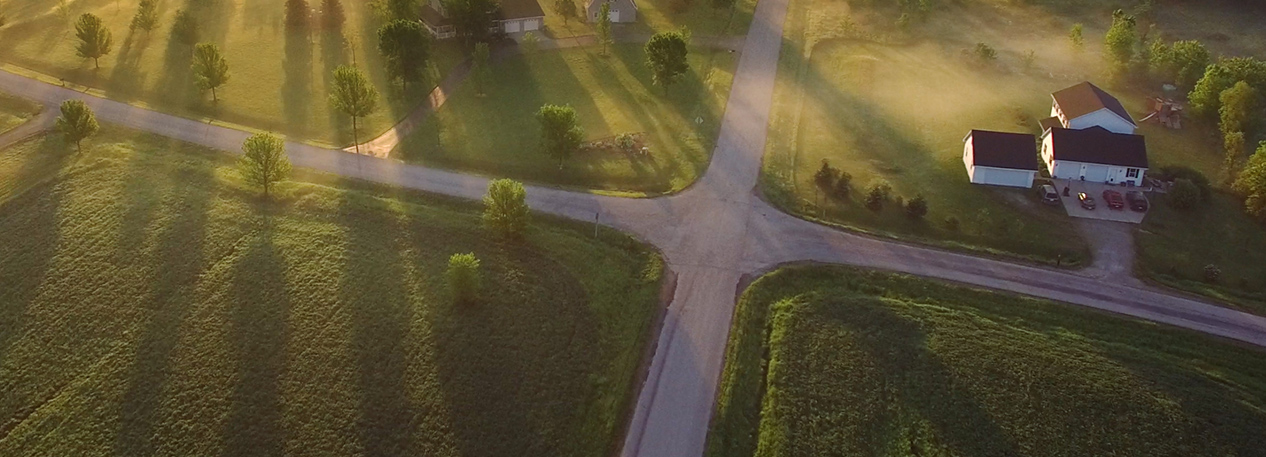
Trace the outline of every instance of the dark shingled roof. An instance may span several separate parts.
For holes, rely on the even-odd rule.
[[[500,17],[504,20],[542,17],[545,15],[543,10],[537,0],[500,0]]]
[[[1070,161],[1140,168],[1148,168],[1148,160],[1144,137],[1140,135],[1114,133],[1097,126],[1081,130],[1058,128],[1051,129],[1049,134],[1052,138],[1052,155],[1055,161]]]
[[[1051,94],[1055,101],[1069,120],[1106,108],[1132,124],[1137,125],[1123,106],[1116,98],[1089,82],[1084,82]]]
[[[972,130],[968,138],[972,142],[973,156],[973,165],[1001,168],[1025,170],[1038,170],[1038,164],[1036,150],[1036,140],[1034,135],[980,130]]]
[[[1049,117],[1039,121],[1039,125],[1043,131],[1048,130],[1052,128],[1057,128],[1064,127],[1058,117]]]

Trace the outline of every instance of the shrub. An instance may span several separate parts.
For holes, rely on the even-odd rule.
[[[924,218],[928,211],[928,206],[925,198],[921,195],[918,195],[909,201],[905,207],[907,216],[915,220],[920,220]]]
[[[1190,210],[1196,207],[1201,199],[1200,189],[1191,180],[1184,178],[1178,178],[1174,183],[1167,195],[1167,200],[1170,206],[1180,210]]]
[[[1192,168],[1178,165],[1162,166],[1152,174],[1161,181],[1175,181],[1179,179],[1186,179],[1191,181],[1199,189],[1201,199],[1206,201],[1210,199],[1212,195],[1212,191],[1209,179],[1200,172]]]
[[[977,42],[975,49],[975,54],[980,61],[990,63],[996,60],[998,55],[996,50],[990,46],[982,42]]]
[[[1204,278],[1206,282],[1213,283],[1217,283],[1221,275],[1221,271],[1219,267],[1213,264],[1208,264],[1203,268]]]
[[[882,210],[884,201],[887,200],[891,191],[891,186],[884,182],[878,182],[871,185],[868,190],[865,202],[866,207],[871,210],[877,212]]]
[[[957,217],[953,216],[947,216],[944,221],[946,229],[957,232],[959,230],[961,225],[960,221]]]
[[[813,182],[818,189],[824,192],[829,192],[834,185],[840,173],[838,169],[832,167],[827,159],[821,160],[821,166],[814,175]]]
[[[526,193],[522,184],[516,181],[508,179],[498,179],[489,182],[488,193],[483,199],[485,207],[483,218],[485,224],[490,228],[497,231],[503,235],[514,238],[521,237],[526,230],[529,219],[529,211],[526,201]]]
[[[635,143],[634,135],[627,133],[617,135],[615,142],[618,147],[623,151],[627,153],[630,153],[634,151]]]
[[[465,303],[473,301],[477,298],[481,281],[480,274],[480,260],[472,253],[465,254],[454,254],[450,257],[446,274],[447,281],[454,300],[459,303]]]

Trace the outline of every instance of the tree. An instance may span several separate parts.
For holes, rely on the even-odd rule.
[[[520,45],[524,54],[535,54],[539,49],[540,43],[540,39],[534,32],[528,31],[530,32],[525,32],[520,41]]]
[[[654,83],[665,87],[673,83],[688,70],[686,37],[684,33],[677,31],[656,33],[645,46],[645,51],[647,58],[647,64],[652,71],[652,78]]]
[[[177,10],[172,27],[172,36],[179,42],[189,45],[193,45],[198,42],[200,35],[199,25],[196,19],[191,14],[184,10]]]
[[[1233,184],[1241,169],[1244,156],[1245,140],[1244,132],[1235,131],[1237,132],[1228,132],[1224,134],[1224,148],[1225,154],[1223,167],[1226,178],[1225,182],[1229,185]]]
[[[541,138],[542,146],[548,154],[558,158],[560,170],[564,160],[572,155],[579,147],[584,134],[583,129],[579,126],[575,110],[569,105],[558,105],[546,104],[541,107],[536,115],[541,127],[542,136]]]
[[[394,78],[400,79],[406,91],[409,81],[420,79],[424,73],[430,54],[430,46],[428,33],[419,21],[413,20],[396,19],[380,27],[378,31],[379,49],[387,64],[389,74]]]
[[[149,32],[158,26],[157,0],[141,0],[138,5],[138,9],[134,16],[130,25],[130,29],[134,30],[139,29]]]
[[[454,254],[449,258],[446,276],[450,290],[455,301],[459,303],[467,303],[473,301],[477,297],[481,283],[480,262],[473,252],[465,254]]]
[[[1244,81],[1260,91],[1266,88],[1266,62],[1249,57],[1240,57],[1222,60],[1207,67],[1203,75],[1195,85],[1188,97],[1193,111],[1197,114],[1209,116],[1219,113],[1221,93],[1232,87],[1239,81]]]
[[[995,49],[988,45],[982,42],[977,42],[975,49],[975,53],[978,59],[982,62],[988,64],[996,61],[998,55]]]
[[[343,8],[340,0],[323,0],[322,7],[322,24],[326,29],[333,30],[337,30],[341,28],[345,20]]]
[[[1151,175],[1163,181],[1176,181],[1179,179],[1186,179],[1195,184],[1200,193],[1201,200],[1206,201],[1212,197],[1212,189],[1210,180],[1201,172],[1190,167],[1178,165],[1167,165],[1155,170]]]
[[[363,73],[354,67],[341,65],[334,70],[334,88],[331,97],[331,102],[335,109],[352,117],[354,143],[356,143],[356,151],[359,155],[358,129],[357,120],[372,113],[377,108],[378,94]]]
[[[1219,101],[1221,105],[1219,109],[1220,119],[1219,126],[1224,134],[1236,132],[1248,132],[1251,136],[1252,130],[1249,124],[1252,117],[1255,113],[1258,95],[1257,91],[1244,81],[1240,81],[1220,94]]]
[[[1210,63],[1210,54],[1203,44],[1195,40],[1177,41],[1171,45],[1162,49],[1164,53],[1160,60],[1162,75],[1172,80],[1181,87],[1192,87],[1203,75]],[[1153,65],[1154,69],[1157,59],[1155,48],[1152,53]]]
[[[526,203],[526,193],[522,184],[516,181],[508,179],[496,179],[489,183],[488,192],[483,199],[484,207],[483,220],[486,226],[507,237],[516,238],[523,236],[529,221],[529,209]]]
[[[1079,23],[1072,25],[1069,34],[1069,39],[1075,52],[1081,52],[1084,48],[1083,25]]]
[[[831,191],[831,197],[840,201],[847,201],[851,192],[851,185],[852,175],[847,172],[840,172]]]
[[[291,171],[291,164],[285,152],[284,142],[276,136],[269,133],[256,133],[246,139],[242,147],[243,154],[238,163],[240,173],[249,183],[262,187],[265,196],[269,195],[272,187],[278,182],[285,179]]]
[[[93,58],[95,67],[99,69],[99,58],[110,53],[112,46],[112,34],[104,25],[100,18],[90,13],[81,15],[75,26],[76,35],[80,41],[76,51],[81,58]]]
[[[606,55],[608,47],[612,44],[610,13],[610,6],[609,2],[603,2],[600,8],[598,20],[596,27],[596,31],[599,43],[602,47],[602,54]]]
[[[1245,209],[1248,214],[1260,218],[1266,218],[1266,142],[1262,142],[1234,183],[1233,190],[1245,199]]]
[[[882,210],[884,201],[887,200],[891,192],[891,186],[884,182],[878,182],[871,185],[867,193],[865,203],[866,207],[871,210],[877,212]]]
[[[67,100],[60,105],[61,116],[56,121],[56,127],[63,135],[66,142],[73,142],[76,146],[76,152],[81,151],[81,142],[98,131],[99,125],[92,110],[81,100]]]
[[[387,0],[387,10],[392,20],[397,20],[416,21],[419,16],[419,8],[417,0]]]
[[[490,30],[495,23],[498,5],[496,0],[441,0],[442,6],[452,21],[457,34],[465,39],[468,43],[481,42],[489,42],[491,37]]]
[[[914,220],[922,220],[926,215],[928,211],[928,205],[926,199],[920,194],[907,202],[905,209],[908,217]]]
[[[199,88],[205,90],[211,90],[213,97],[213,101],[219,101],[215,90],[229,81],[230,77],[227,62],[216,45],[211,43],[202,43],[195,46],[192,68],[196,79],[196,83]]]
[[[484,95],[491,76],[491,69],[489,63],[490,54],[489,47],[487,43],[480,42],[475,45],[472,56],[472,63],[471,74],[475,87],[476,93],[480,95]]]
[[[1189,210],[1195,208],[1201,199],[1200,189],[1190,180],[1185,178],[1180,178],[1175,180],[1167,194],[1167,200],[1171,207],[1181,210]]]
[[[554,9],[556,13],[564,19],[565,26],[570,18],[578,18],[579,14],[578,8],[574,0],[554,0]]]
[[[831,166],[827,159],[823,159],[820,167],[813,177],[813,181],[815,186],[815,197],[821,194],[830,194],[839,175],[839,170]]]
[[[1128,65],[1134,56],[1135,48],[1137,42],[1136,21],[1134,17],[1127,14],[1122,10],[1118,9],[1113,14],[1113,21],[1104,38],[1105,55],[1118,71]]]
[[[298,28],[306,27],[309,19],[309,8],[307,0],[285,0],[286,22],[288,26]]]

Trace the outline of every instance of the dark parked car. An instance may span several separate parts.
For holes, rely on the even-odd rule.
[[[1123,209],[1126,203],[1125,200],[1120,192],[1113,190],[1105,190],[1102,195],[1106,205],[1111,209]]]
[[[1089,210],[1094,210],[1096,207],[1096,203],[1094,198],[1085,192],[1081,192],[1076,195],[1079,201],[1082,208]]]
[[[1146,212],[1149,207],[1148,200],[1142,192],[1138,191],[1128,191],[1125,196],[1130,208],[1134,211],[1141,212]]]

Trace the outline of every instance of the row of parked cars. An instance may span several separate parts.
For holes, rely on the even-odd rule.
[[[1148,211],[1148,200],[1141,191],[1127,191],[1124,195],[1119,191],[1108,189],[1103,191],[1102,196],[1104,202],[1110,209],[1123,210],[1127,205],[1132,211],[1143,212]],[[1059,196],[1054,187],[1050,185],[1042,185],[1040,191],[1043,201],[1052,204],[1058,204]],[[1097,203],[1094,197],[1085,192],[1079,192],[1076,196],[1081,207],[1087,210],[1096,210]]]

